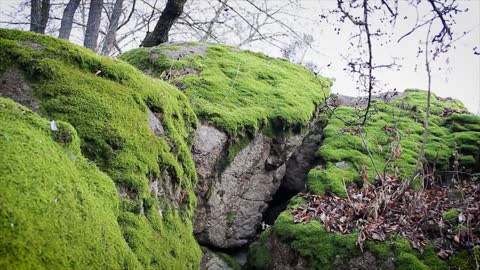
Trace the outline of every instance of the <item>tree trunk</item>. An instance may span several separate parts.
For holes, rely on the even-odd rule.
[[[99,33],[103,4],[103,0],[91,0],[85,36],[84,42],[84,46],[96,52],[97,44]]]
[[[69,39],[73,23],[74,16],[77,9],[80,3],[80,0],[70,0],[67,5],[63,13],[63,15],[59,32],[59,38],[67,39],[68,40]]]
[[[153,32],[147,34],[141,45],[141,46],[146,47],[152,47],[168,41],[168,34],[171,28],[176,21],[183,12],[184,3],[188,0],[168,0],[165,8],[161,15],[159,20],[154,28]]]
[[[50,0],[31,0],[31,14],[30,27],[30,31],[43,34],[45,33],[46,26],[49,18],[50,4]]]
[[[122,13],[123,4],[123,0],[116,0],[111,17],[110,23],[108,28],[102,48],[101,53],[102,55],[106,55],[110,54],[111,51],[114,46],[116,39],[116,35],[119,23],[119,20]]]

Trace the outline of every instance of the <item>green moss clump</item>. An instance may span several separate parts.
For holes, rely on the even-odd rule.
[[[42,117],[55,120],[60,124],[59,132],[52,136],[61,144],[69,144],[74,148],[80,145],[81,153],[112,179],[118,188],[127,190],[130,195],[121,199],[119,207],[115,212],[118,221],[114,225],[106,223],[104,230],[111,230],[113,225],[120,226],[121,232],[130,249],[143,268],[176,269],[194,269],[198,267],[201,255],[200,248],[193,237],[191,220],[196,203],[193,189],[197,181],[195,167],[189,152],[197,120],[185,95],[167,83],[147,77],[131,66],[119,60],[97,56],[88,50],[71,44],[66,41],[28,32],[0,29],[0,43],[1,51],[0,66],[3,72],[14,65],[25,74],[33,89],[33,94],[39,101]],[[149,191],[149,183],[155,180],[168,181],[181,190],[182,198],[176,203],[171,198],[161,197]],[[148,109],[157,114],[166,134],[158,137],[148,128]],[[7,253],[14,259],[23,254]],[[35,240],[27,235],[24,241],[31,242]],[[66,121],[75,128],[76,133],[67,126]],[[111,249],[121,248],[113,242]],[[72,230],[84,224],[79,221]],[[5,201],[7,205],[15,202]],[[62,256],[62,252],[57,252],[58,256]],[[42,254],[34,253],[41,258]]]
[[[334,269],[333,262],[334,256],[347,257],[352,257],[360,254],[361,251],[355,245],[357,238],[357,234],[345,235],[330,233],[325,230],[319,221],[314,220],[307,224],[297,224],[293,223],[291,214],[287,211],[280,214],[273,227],[273,231],[284,241],[290,244],[292,248],[299,252],[300,255],[308,259],[310,269]]]
[[[172,74],[186,68],[192,68],[198,71],[181,76],[169,81],[176,85],[181,85],[189,99],[194,110],[201,119],[211,122],[231,135],[244,134],[252,134],[263,128],[272,126],[280,130],[286,130],[293,127],[305,125],[313,116],[316,106],[323,102],[328,95],[331,82],[324,78],[315,75],[299,65],[295,65],[283,60],[270,58],[262,54],[244,51],[221,45],[208,45],[206,51],[207,56],[196,55],[188,56],[179,60],[173,60],[167,57],[162,46],[149,49],[134,49],[124,54],[120,57],[141,70],[159,76],[167,72]]]
[[[122,230],[117,222],[119,211],[119,202],[114,183],[111,178],[99,170],[79,153],[79,140],[74,129],[66,123],[58,122],[59,131],[51,131],[49,121],[39,117],[28,109],[4,98],[0,98],[0,150],[2,157],[0,164],[0,226],[0,269],[83,269],[90,268],[99,269],[103,268],[116,269],[142,269],[135,255],[122,237]],[[68,140],[56,140],[59,136]],[[66,134],[68,129],[68,136],[58,134]]]
[[[282,212],[270,230],[263,233],[261,237],[258,241],[251,245],[249,252],[248,265],[254,265],[253,269],[268,269],[270,262],[262,259],[265,257],[260,254],[269,254],[268,242],[273,233],[284,242],[288,244],[302,256],[308,260],[309,269],[335,269],[339,263],[347,262],[351,259],[358,256],[362,256],[362,251],[357,247],[356,242],[358,237],[358,233],[354,233],[346,235],[338,233],[331,233],[327,231],[318,220],[314,220],[306,224],[299,223],[295,224],[289,210],[303,204],[303,199],[300,197],[293,197],[286,211]],[[437,256],[438,251],[432,246],[427,246],[423,253],[414,250],[406,239],[394,235],[385,241],[367,241],[364,243],[363,252],[371,252],[377,259],[377,267],[387,266],[390,260],[397,269],[431,269],[444,270],[448,269],[448,263]]]
[[[460,269],[464,270],[471,269],[477,269],[480,262],[480,249],[477,247],[472,250],[464,250],[457,252],[450,257],[448,261],[451,268],[452,269]]]
[[[343,180],[347,183],[361,183],[360,173],[365,165],[369,180],[373,181],[376,176],[375,168],[367,153],[370,152],[379,174],[387,173],[397,175],[404,178],[409,177],[413,174],[422,140],[423,132],[423,121],[425,114],[426,92],[417,90],[407,90],[404,97],[387,104],[379,101],[374,102],[374,107],[372,114],[367,123],[362,129],[366,147],[362,140],[357,127],[348,127],[345,122],[353,121],[356,116],[355,109],[348,107],[339,107],[328,123],[324,130],[325,140],[316,154],[325,162],[325,168],[311,170],[308,176],[308,189],[315,193],[322,194],[328,191],[344,196]],[[425,151],[426,158],[431,163],[435,163],[437,172],[448,171],[454,163],[453,154],[456,146],[459,152],[460,169],[470,172],[480,171],[480,117],[467,114],[453,114],[445,118],[439,116],[445,108],[460,111],[465,109],[458,102],[441,101],[433,96],[432,101],[432,113],[429,124],[429,135]],[[334,164],[341,161],[350,164],[345,168],[339,168]],[[413,187],[420,187],[420,183],[416,182]],[[463,129],[456,128],[455,124],[461,125]]]
[[[262,233],[258,241],[254,242],[249,246],[247,263],[246,268],[249,269],[265,270],[269,268],[273,258],[267,246],[266,245],[271,235],[271,231],[272,230],[268,229]]]
[[[398,260],[397,264],[400,266],[397,268],[404,270],[429,270],[429,268],[424,264],[419,261],[417,257],[412,254],[406,253],[401,253],[399,257],[398,256]]]
[[[446,220],[451,222],[456,220],[458,217],[460,213],[457,209],[453,209],[442,213],[442,217]]]

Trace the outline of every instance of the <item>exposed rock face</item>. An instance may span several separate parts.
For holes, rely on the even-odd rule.
[[[364,96],[356,97],[347,96],[338,94],[333,94],[329,97],[328,102],[329,104],[336,107],[338,106],[355,107],[365,107],[368,103],[368,97]],[[391,91],[376,95],[372,95],[372,100],[379,100],[388,103],[394,100],[402,98],[406,95],[402,92]]]
[[[255,236],[256,230],[262,221],[262,215],[273,195],[277,190],[285,174],[286,162],[301,142],[303,135],[295,135],[285,138],[270,138],[260,133],[245,147],[240,151],[226,167],[224,166],[228,144],[227,136],[216,128],[208,126],[200,125],[197,130],[192,152],[196,165],[199,178],[199,182],[196,193],[198,198],[198,206],[195,214],[194,233],[200,243],[223,248],[229,248],[238,247],[246,244]]]
[[[3,73],[0,79],[0,96],[2,97],[9,98],[29,108],[33,111],[39,113],[39,107],[37,99],[33,96],[32,89],[30,84],[19,69],[15,67],[11,67],[10,69]]]
[[[160,115],[161,114],[152,112],[150,109],[147,109],[148,117],[148,122],[149,128],[153,131],[155,135],[159,136],[163,136],[165,134],[164,129],[161,123],[160,119]]]
[[[315,154],[319,147],[323,136],[323,130],[324,124],[317,122],[309,133],[304,139],[302,143],[288,161],[286,170],[286,174],[282,184],[283,188],[293,195],[304,190],[308,173],[310,169],[316,165],[319,162]]]
[[[308,263],[306,259],[298,254],[295,250],[290,247],[290,245],[283,242],[279,239],[277,235],[273,234],[269,240],[270,241],[265,244],[270,251],[273,259],[268,269],[273,270],[299,270],[308,269]]]
[[[228,264],[224,261],[217,255],[215,253],[205,249],[204,251],[203,249],[203,256],[201,261],[200,268],[202,270],[232,270],[232,268],[228,266]]]
[[[370,252],[366,251],[360,256],[355,257],[347,259],[339,256],[335,259],[333,264],[337,270],[395,270],[394,256],[384,259],[379,259]]]

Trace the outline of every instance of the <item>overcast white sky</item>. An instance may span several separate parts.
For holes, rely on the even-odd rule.
[[[462,7],[469,8],[469,11],[460,15],[454,29],[456,33],[472,30],[472,32],[455,43],[456,48],[451,50],[433,64],[434,72],[433,71],[432,91],[442,97],[451,97],[461,100],[471,112],[480,114],[480,56],[472,54],[474,46],[480,48],[480,0],[459,0]],[[400,70],[388,69],[378,70],[375,77],[383,84],[387,84],[386,90],[395,88],[401,91],[408,88],[427,89],[427,78],[424,65],[424,56],[417,57],[418,41],[425,39],[427,27],[398,43],[395,41],[411,29],[415,22],[416,11],[407,5],[406,1],[400,0],[399,9],[402,15],[410,17],[407,21],[400,20],[396,25],[391,43],[382,47],[374,45],[374,60],[377,65],[390,63],[393,56],[402,59],[396,62],[402,65]],[[324,67],[320,73],[325,76],[336,78],[332,91],[346,95],[355,96],[360,94],[355,88],[355,83],[347,72],[343,71],[345,63],[341,55],[346,54],[349,48],[348,43],[349,31],[344,31],[338,36],[334,31],[334,26],[327,24],[316,25],[312,24],[306,24],[302,27],[308,30],[315,38],[315,42],[312,47],[316,51],[310,50],[305,58],[316,61],[320,66],[332,63],[330,67]],[[337,1],[333,0],[318,1],[314,0],[303,0],[307,8],[301,12],[303,17],[318,18],[323,9],[330,9],[335,7]],[[279,56],[279,52],[271,49],[270,53]]]
[[[451,97],[461,100],[471,112],[480,113],[480,57],[473,54],[473,47],[480,47],[480,0],[460,0],[462,7],[469,7],[469,12],[461,14],[457,19],[457,23],[454,29],[458,33],[474,29],[471,33],[455,43],[457,49],[452,49],[443,57],[434,63],[434,69],[432,91],[438,95],[444,97]],[[413,26],[415,14],[415,10],[408,7],[405,0],[400,0],[400,9],[403,15],[413,19],[397,23],[393,37],[394,41],[382,47],[376,46],[374,58],[376,64],[389,63],[392,57],[402,58],[397,63],[402,65],[399,71],[389,69],[381,71],[376,74],[377,79],[383,84],[387,83],[386,89],[394,88],[401,90],[408,88],[414,88],[427,89],[427,83],[423,57],[417,57],[418,41],[424,39],[426,28],[398,44],[396,40]],[[348,51],[348,30],[339,35],[334,32],[333,26],[325,23],[311,23],[299,20],[300,28],[307,30],[315,39],[313,50],[309,50],[306,56],[307,60],[312,61],[323,67],[320,75],[335,78],[332,92],[355,96],[360,94],[355,88],[355,83],[349,75],[343,71],[345,64],[341,56]],[[334,7],[336,0],[302,0],[302,4],[306,9],[296,11],[304,17],[315,19],[325,10]],[[266,47],[258,47],[251,50],[259,50],[273,56],[280,56],[278,49]],[[21,0],[0,0],[0,10],[4,11]],[[329,67],[325,67],[328,63],[332,63]],[[7,19],[0,17],[0,21]]]

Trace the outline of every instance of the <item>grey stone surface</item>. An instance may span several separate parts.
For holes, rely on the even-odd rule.
[[[206,56],[206,51],[208,47],[214,45],[213,43],[195,43],[195,44],[183,42],[168,42],[161,44],[163,45],[152,50],[156,50],[160,49],[162,54],[166,54],[170,58],[176,60],[180,60],[187,56],[198,54],[199,55]],[[151,60],[155,61],[161,55],[155,51],[152,51]],[[179,46],[179,48],[174,50],[168,49],[168,46]]]
[[[346,169],[350,166],[348,162],[342,161],[338,161],[340,162],[335,162],[334,165],[335,166],[341,169]]]
[[[164,133],[164,129],[160,121],[160,115],[161,114],[152,112],[150,109],[147,109],[148,117],[148,124],[150,129],[158,136],[163,136],[165,132]]]
[[[228,264],[224,261],[217,255],[213,252],[207,249],[202,248],[203,254],[201,262],[200,267],[201,270],[233,270],[232,268],[228,266]]]
[[[389,257],[385,259],[380,259],[376,257],[369,251],[364,251],[361,256],[357,256],[352,258],[346,258],[339,256],[336,257],[333,263],[335,267],[335,269],[340,270],[395,270],[395,261],[393,256]]]
[[[20,70],[14,66],[9,69],[3,73],[0,79],[0,96],[2,97],[9,98],[29,108],[34,112],[39,113],[40,108],[37,99],[34,97],[31,85]]]
[[[214,127],[200,124],[197,129],[195,134],[194,143],[192,149],[193,158],[195,162],[198,176],[199,176],[200,180],[206,179],[213,176],[215,172],[215,167],[221,157],[223,151],[226,145],[227,139],[227,135]],[[203,184],[206,182],[201,180],[199,184]]]
[[[275,233],[272,233],[268,243],[266,243],[267,248],[271,251],[272,260],[269,269],[272,270],[304,270],[308,269],[308,263],[306,259],[302,257],[293,249],[287,244],[283,242],[277,237]]]
[[[286,169],[286,173],[282,185],[286,191],[293,193],[297,193],[303,191],[305,188],[307,176],[309,171],[313,167],[319,162],[316,157],[316,152],[317,152],[323,137],[323,124],[318,122],[313,125],[310,132],[306,135],[301,144],[296,150],[292,156],[288,161]]]
[[[198,200],[198,204],[194,220],[194,233],[200,243],[222,248],[230,248],[239,247],[248,243],[255,237],[257,227],[261,224],[263,211],[268,207],[268,203],[278,188],[285,173],[286,162],[301,142],[303,135],[297,135],[286,138],[269,138],[260,133],[243,149],[239,152],[227,166],[220,166],[226,162],[226,154],[227,136],[217,129],[200,125],[197,130],[192,152],[196,164],[199,180],[196,192]]]
[[[356,107],[365,107],[367,104],[368,98],[367,96],[353,97],[337,94],[332,94],[328,99],[328,104],[335,107],[339,106]],[[406,95],[402,92],[391,91],[372,96],[372,100],[379,100],[387,103],[405,96]]]

